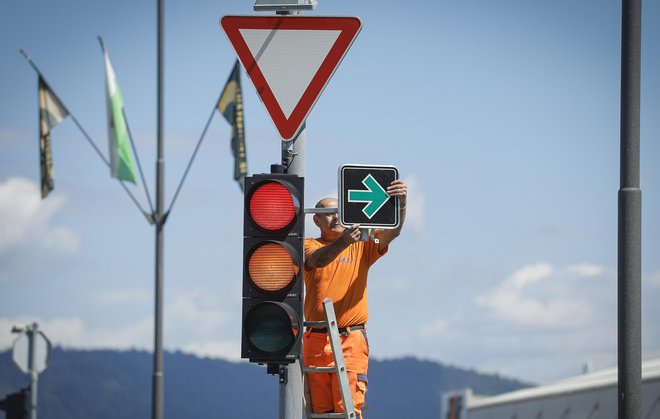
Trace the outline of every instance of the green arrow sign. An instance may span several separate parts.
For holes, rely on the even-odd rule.
[[[348,202],[365,203],[369,203],[361,210],[370,220],[378,211],[387,201],[390,197],[386,192],[386,190],[373,178],[371,174],[368,174],[362,181],[363,185],[367,186],[367,190],[348,190]]]

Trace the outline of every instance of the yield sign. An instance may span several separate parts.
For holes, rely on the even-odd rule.
[[[264,16],[224,16],[220,23],[266,108],[283,140],[290,140],[297,135],[312,108],[361,29],[361,21],[355,17]]]

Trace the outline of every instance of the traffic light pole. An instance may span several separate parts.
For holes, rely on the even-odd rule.
[[[297,360],[293,363],[279,366],[280,385],[279,398],[279,419],[301,419],[303,414],[303,375],[300,360]],[[290,141],[282,141],[282,164],[285,168],[285,173],[304,177],[305,173],[306,138],[306,123],[303,123],[302,127],[297,136]],[[300,14],[304,10],[313,10],[316,6],[316,0],[256,0],[254,8],[255,11],[274,11],[278,14]]]
[[[284,374],[280,373],[279,402],[279,419],[295,419],[302,418],[303,408],[303,384],[302,367],[299,359],[293,363],[280,366],[280,369],[284,369]],[[306,133],[306,123],[304,123],[298,135],[290,141],[282,141],[282,165],[284,165],[286,173],[304,177],[305,173]]]

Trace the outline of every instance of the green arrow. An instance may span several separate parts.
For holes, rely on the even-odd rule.
[[[348,202],[369,203],[361,211],[370,219],[374,216],[387,201],[390,197],[379,183],[375,180],[371,174],[364,178],[362,182],[367,188],[367,190],[348,190]]]

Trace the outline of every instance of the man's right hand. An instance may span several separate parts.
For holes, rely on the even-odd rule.
[[[345,247],[360,240],[361,233],[359,224],[354,224],[346,228],[338,240],[339,240],[341,244]]]
[[[342,233],[335,241],[328,245],[321,247],[307,255],[305,259],[305,266],[308,268],[320,268],[326,266],[338,256],[341,252],[343,250],[351,244],[359,241],[361,234],[359,224],[355,224],[345,229]]]

